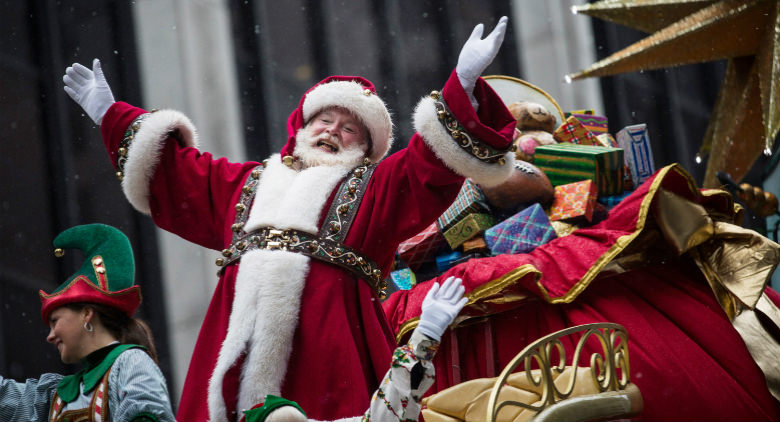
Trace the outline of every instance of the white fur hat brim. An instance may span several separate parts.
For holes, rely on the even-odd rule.
[[[317,113],[329,107],[340,107],[348,110],[361,120],[370,133],[372,144],[372,149],[368,158],[375,163],[381,160],[387,153],[392,145],[392,122],[390,114],[384,102],[372,91],[356,81],[333,81],[319,85],[306,94],[303,104],[302,110],[304,121],[308,122]]]

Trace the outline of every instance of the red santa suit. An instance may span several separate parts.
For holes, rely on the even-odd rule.
[[[364,412],[391,359],[394,341],[376,293],[367,283],[340,267],[296,253],[278,250],[255,250],[245,253],[239,263],[224,268],[206,314],[187,375],[177,418],[185,421],[237,420],[243,411],[272,393],[298,402],[311,418],[319,420],[358,416]],[[452,116],[473,139],[504,153],[502,164],[481,160],[455,142],[450,131],[440,122],[435,99],[425,96],[415,109],[415,134],[407,147],[381,161],[391,144],[389,115],[370,82],[358,77],[334,77],[324,80],[307,92],[288,120],[288,142],[281,155],[293,155],[296,134],[306,121],[324,107],[335,105],[348,109],[357,115],[370,131],[373,145],[369,158],[378,163],[343,243],[375,261],[385,274],[389,270],[398,243],[416,234],[438,217],[454,200],[465,176],[483,184],[499,184],[511,172],[513,153],[507,152],[515,122],[499,98],[481,78],[474,92],[480,106],[476,113],[453,71],[441,95]],[[121,160],[122,188],[135,208],[151,215],[158,226],[209,249],[222,250],[230,245],[242,187],[259,162],[233,163],[197,149],[197,134],[191,122],[178,111],[164,110],[148,114],[128,143],[125,131],[145,111],[118,101],[107,111],[101,126],[106,148],[116,167]],[[301,170],[284,165],[279,154],[270,158],[260,177],[244,231],[265,227],[318,232],[347,168],[335,166],[318,166]],[[333,82],[353,84],[335,90]]]

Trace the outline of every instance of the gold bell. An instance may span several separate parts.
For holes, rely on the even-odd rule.
[[[222,266],[224,265],[225,261],[223,258],[217,258],[215,264],[216,262],[216,265],[221,267]]]
[[[372,164],[371,160],[368,158],[366,156],[363,160],[363,164],[367,166]]]
[[[436,99],[438,100],[441,96],[441,94],[439,91],[435,90],[433,90],[432,92],[431,90],[430,96],[431,98]]]
[[[64,256],[65,255],[65,251],[61,248],[56,248],[55,250],[54,248],[54,253],[55,257],[60,258]]]
[[[122,181],[123,179],[123,172],[119,171],[120,172],[116,172],[116,175],[119,181]]]
[[[235,205],[235,210],[240,213],[241,212],[245,211],[246,207],[243,203],[239,203]]]
[[[372,93],[370,89],[364,89],[363,91],[363,95],[368,96],[372,95]]]
[[[254,179],[258,179],[260,175],[260,170],[258,169],[256,169],[251,172],[251,177]]]
[[[294,160],[293,156],[287,155],[282,158],[283,163],[287,166],[290,167],[293,165],[294,161]]]
[[[505,165],[506,162],[504,158],[502,157],[500,158],[499,158],[497,162],[498,162],[499,166],[501,166]]]
[[[123,147],[122,147],[118,149],[118,151],[119,155],[123,157],[126,156],[127,152],[127,149]]]
[[[232,251],[229,249],[225,249],[221,252],[224,257],[230,257],[232,255]]]
[[[137,121],[132,124],[132,128],[134,131],[138,131],[139,130],[141,126],[140,122]]]

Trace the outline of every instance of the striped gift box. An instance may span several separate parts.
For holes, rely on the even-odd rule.
[[[552,221],[563,220],[569,220],[577,218],[585,218],[588,222],[592,221],[594,211],[597,197],[595,184],[590,180],[581,181],[555,187],[553,204],[550,209],[549,219]]]
[[[572,116],[578,119],[582,123],[584,127],[588,130],[595,136],[597,136],[601,134],[608,133],[608,120],[606,117],[597,115],[572,113],[571,117]]]
[[[482,233],[489,228],[495,223],[494,219],[491,214],[477,213],[473,213],[468,215],[449,229],[444,232],[444,236],[450,246],[453,250],[457,248],[466,241]]]
[[[523,253],[527,253],[557,237],[556,233],[542,207],[537,203],[521,211],[500,223],[486,230],[484,238],[493,255]]]
[[[624,169],[623,150],[619,148],[558,143],[560,144],[538,146],[535,152],[534,165],[543,171],[554,187],[587,179],[594,180],[598,188],[598,196],[605,196],[617,195],[623,192],[623,177]]]
[[[591,109],[582,109],[580,110],[576,110],[568,111],[564,113],[564,118],[568,118],[570,116],[574,114],[578,114],[593,115],[595,110]]]
[[[437,220],[437,224],[442,233],[445,232],[468,215],[474,213],[485,213],[489,212],[489,207],[485,196],[477,185],[468,179],[466,179],[463,184],[461,189],[455,200],[450,206]]]
[[[564,143],[571,143],[585,145],[592,145],[596,144],[595,135],[588,130],[579,119],[573,115],[568,117],[566,121],[562,124],[554,131],[553,136],[558,142]]]
[[[655,169],[648,132],[646,124],[639,124],[625,127],[617,133],[617,140],[618,144],[625,152],[625,161],[631,173],[631,176],[634,187],[638,187],[654,173]]]
[[[428,262],[432,262],[437,253],[446,247],[446,241],[443,235],[435,223],[433,223],[420,233],[400,243],[397,249],[398,254],[404,263],[410,268],[416,271],[424,264]]]

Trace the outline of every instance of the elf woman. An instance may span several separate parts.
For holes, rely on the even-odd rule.
[[[73,227],[61,233],[53,242],[56,256],[63,256],[63,248],[77,248],[83,251],[85,260],[80,269],[50,294],[40,291],[42,319],[51,328],[46,340],[55,345],[64,364],[81,362],[83,368],[73,376],[48,373],[22,383],[0,377],[0,421],[174,421],[165,380],[156,363],[156,353],[149,327],[133,316],[141,301],[140,287],[134,284],[134,261],[131,246],[125,235],[115,228],[100,223]]]

